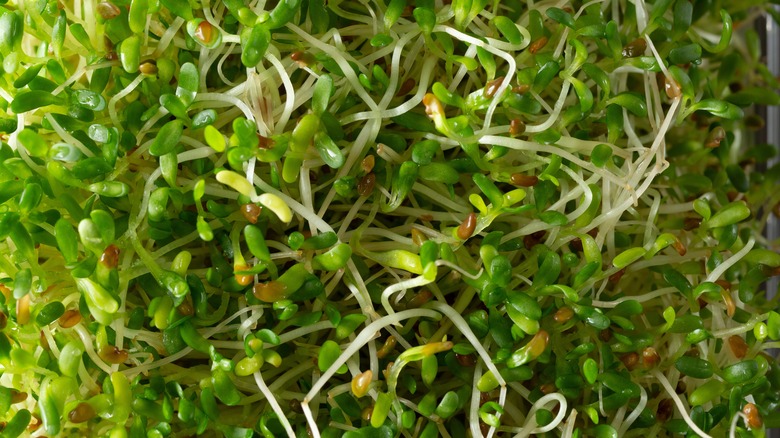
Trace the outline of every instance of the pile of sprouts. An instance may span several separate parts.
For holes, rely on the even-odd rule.
[[[755,21],[776,13],[767,2],[698,0],[329,0],[4,0],[0,6],[0,293],[0,436],[145,438],[198,436],[253,437],[654,437],[658,436],[759,437],[780,424],[780,366],[770,352],[780,346],[779,302],[763,286],[780,272],[779,242],[766,240],[765,227],[780,214],[780,166],[770,166],[777,148],[755,140],[765,123],[755,106],[778,105],[778,80],[764,65]]]

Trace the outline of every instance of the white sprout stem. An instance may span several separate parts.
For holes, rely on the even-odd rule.
[[[670,128],[676,112],[681,102],[681,98],[675,98],[672,103],[657,134],[653,143],[650,148],[646,150],[645,156],[640,159],[640,165],[629,183],[629,187],[636,187],[643,176],[645,170],[650,166],[651,162],[650,157],[656,154],[665,143],[665,136]],[[660,159],[655,161],[655,169],[659,169],[665,164],[661,161],[665,158],[665,150]],[[644,191],[636,190],[635,198],[641,197]],[[648,177],[648,180],[653,179]]]
[[[482,433],[479,426],[479,412],[480,392],[477,387],[478,382],[482,374],[482,365],[478,362],[475,367],[474,374],[472,381],[472,390],[468,415],[469,417],[469,425],[473,437],[483,437]]]
[[[379,228],[367,228],[360,233],[363,236],[367,236],[371,235],[380,236],[389,240],[397,243],[404,246],[410,246],[414,245],[413,241],[411,238],[398,234],[393,231]],[[357,230],[351,230],[345,233],[344,234],[346,242]]]
[[[174,362],[179,359],[188,355],[194,350],[190,347],[186,347],[174,354],[158,360],[145,363],[138,366],[121,371],[124,374],[129,378],[137,375],[163,366]],[[249,306],[241,309],[226,318],[216,326],[202,332],[203,337],[207,339],[219,332],[231,322],[245,313],[262,309],[262,306]]]
[[[320,433],[312,414],[309,404],[321,391],[324,386],[340,367],[346,363],[348,359],[373,338],[378,331],[387,326],[410,318],[426,317],[437,319],[441,317],[439,313],[431,310],[423,309],[409,309],[394,314],[381,317],[364,328],[350,344],[321,376],[316,381],[301,403],[302,408],[311,428],[313,438],[320,438]]]
[[[530,90],[531,95],[535,98],[537,102],[541,105],[543,109],[549,113],[552,113],[554,110],[544,99],[543,97],[539,95],[540,94],[532,90]]]
[[[280,344],[283,344],[317,331],[333,328],[333,324],[329,321],[325,320],[307,326],[301,327],[279,335]]]
[[[310,101],[313,95],[314,86],[318,77],[314,72],[310,72],[311,76],[304,82],[296,87],[296,97],[293,103],[293,110],[303,107],[302,106]],[[274,117],[281,117],[283,110],[283,106],[281,109],[278,105],[274,111]],[[277,94],[274,94],[275,98],[281,103],[281,96]],[[310,71],[307,67],[306,71]]]
[[[287,27],[304,40],[333,58],[338,64],[352,88],[371,110],[377,110],[378,106],[359,81],[343,52],[339,51],[333,46],[325,43],[315,38],[295,25],[287,23]]]
[[[31,159],[27,151],[18,141],[18,134],[25,128],[25,120],[24,113],[22,113],[17,115],[17,129],[9,136],[8,143],[11,148],[19,152],[20,156],[25,163],[38,174],[44,175],[46,172],[45,168],[36,164]]]
[[[149,131],[158,121],[170,113],[163,107],[159,107],[157,111],[141,128],[136,136],[136,142],[139,143],[143,140],[144,136],[149,133]],[[138,156],[142,153],[142,148],[140,147],[130,155],[130,158],[134,158]]]
[[[337,174],[337,178],[345,176],[352,168],[358,159],[367,143],[375,139],[381,125],[381,120],[377,119],[372,119],[367,122],[361,130],[357,138],[351,147],[347,156],[344,164]],[[319,216],[324,216],[333,199],[337,195],[335,190],[332,185],[318,213]]]
[[[583,199],[577,209],[566,215],[568,220],[571,221],[575,220],[583,214],[584,214],[593,202],[593,192],[587,183],[575,172],[568,167],[564,167],[563,170],[578,184],[578,188],[581,188]],[[562,199],[552,207],[557,210],[564,206]],[[590,181],[597,179],[599,176],[594,174],[588,182],[592,183],[596,181]]]
[[[546,121],[538,125],[528,125],[526,128],[526,132],[531,133],[535,133],[544,131],[548,129],[559,119],[559,115],[567,98],[569,89],[572,84],[568,81],[564,81],[561,93],[553,108],[553,113],[551,113]]]
[[[47,113],[45,117],[57,134],[65,141],[79,149],[79,151],[88,157],[93,157],[94,153],[78,140],[62,128],[62,126],[52,117],[51,113]]]
[[[625,158],[629,158],[631,154],[627,151],[612,144],[595,141],[583,140],[567,136],[563,136],[556,142],[556,146],[559,146],[574,149],[586,155],[590,155],[594,147],[600,145],[604,144],[610,147],[613,155]],[[496,129],[496,133],[506,132],[509,130],[509,126],[503,126]]]
[[[292,83],[289,76],[280,61],[273,55],[269,52],[265,56],[277,71],[285,89],[285,101],[284,110],[281,116],[276,121],[274,127],[274,132],[278,134],[283,132],[290,117],[294,109],[296,92],[295,88]]]
[[[421,103],[428,88],[435,65],[437,60],[434,58],[430,58],[425,61],[420,74],[417,93],[408,100],[395,108],[378,111],[368,111],[351,114],[342,118],[341,123],[345,125],[357,121],[371,119],[383,119],[395,117],[406,113]]]
[[[255,118],[250,107],[241,100],[234,96],[223,93],[199,93],[192,102],[223,102],[239,108],[247,119],[254,122]]]
[[[620,406],[614,415],[611,425],[613,429],[617,430],[619,429],[619,425],[623,422],[627,408],[627,405],[622,405],[624,406]]]
[[[125,313],[127,304],[126,300],[128,289],[128,284],[130,280],[127,275],[120,275],[119,289],[120,301],[120,305],[119,312]],[[116,336],[116,346],[119,350],[124,348],[124,336],[126,328],[124,318],[118,318],[112,324],[114,328]],[[124,253],[120,272],[124,273],[128,271],[133,260],[134,251],[130,250],[124,251]],[[118,370],[118,366],[113,368]],[[76,294],[71,294],[72,296]]]
[[[635,263],[628,267],[627,271],[631,272],[638,271],[647,267],[663,265],[674,263],[678,263],[698,257],[707,257],[708,253],[708,250],[702,249],[700,250],[688,251],[685,258],[676,254],[672,255],[657,255],[650,259],[646,260],[642,260]]]
[[[306,371],[314,366],[313,362],[309,361],[302,363],[291,369],[286,372],[280,376],[275,377],[273,382],[269,385],[269,389],[273,392],[279,391],[288,381],[292,379]]]
[[[294,438],[295,434],[289,421],[273,393],[269,389],[264,380],[260,371],[256,371],[253,375],[256,383],[259,389],[266,399],[287,433],[288,437]]]
[[[290,208],[290,209],[299,214],[322,232],[333,232],[333,228],[318,215],[301,204],[289,196],[274,188],[258,177],[253,180],[254,185],[262,190],[266,193],[270,193],[275,195],[282,199]]]
[[[85,66],[86,64],[86,58],[81,57],[77,68],[75,72],[64,82],[52,91],[52,95],[57,95],[60,93],[71,84],[85,74],[86,70]]]
[[[534,403],[527,416],[526,423],[520,431],[515,436],[515,438],[525,438],[532,434],[538,434],[547,432],[557,427],[563,420],[566,414],[568,404],[566,399],[561,393],[553,392],[542,397]],[[550,423],[543,427],[533,427],[536,425],[535,412],[552,402],[556,402],[560,405],[556,417]]]
[[[477,280],[481,275],[483,271],[481,268],[476,274],[472,274],[461,267],[450,262],[446,260],[441,259],[434,262],[438,266],[444,266],[454,270],[458,272],[463,276],[473,280]]]
[[[74,7],[76,6],[83,7],[82,14],[82,18],[88,35],[93,46],[97,46],[97,34],[95,31],[95,27],[97,23],[93,10],[93,1],[86,1],[82,2],[74,2]],[[25,2],[19,2],[20,5]],[[76,14],[78,14],[75,10]]]
[[[434,30],[443,31],[452,36],[462,41],[467,42],[473,46],[480,47],[500,57],[508,63],[507,74],[498,89],[495,93],[485,115],[482,130],[487,129],[491,124],[493,113],[499,103],[500,99],[511,83],[513,75],[516,70],[516,61],[512,56],[505,52],[496,48],[494,45],[484,43],[483,41],[468,35],[448,26],[435,26]],[[566,94],[568,90],[565,85],[563,94]]]
[[[14,99],[5,89],[1,88],[0,89],[0,96],[10,104]]]
[[[404,34],[398,41],[393,48],[391,63],[390,79],[388,87],[379,105],[380,107],[385,108],[389,105],[396,92],[400,74],[401,73],[400,62],[403,49],[410,40],[420,34],[419,28],[418,28]],[[425,68],[423,68],[423,73],[425,72]]]
[[[561,149],[516,138],[492,135],[487,135],[478,139],[480,144],[501,146],[520,151],[540,152],[554,154],[572,162],[596,175],[622,185],[626,184],[626,182],[587,161],[581,159],[569,152]]]
[[[745,414],[741,412],[737,412],[732,419],[730,423],[729,432],[729,438],[735,438],[737,437],[736,430],[737,425],[740,418],[742,418],[746,425],[748,420],[746,415]]]
[[[639,33],[643,33],[648,24],[647,21],[648,20],[646,7],[644,1],[645,0],[634,0],[635,3],[637,26]]]
[[[737,252],[731,257],[723,262],[710,272],[706,279],[707,282],[714,282],[720,278],[726,271],[728,269],[738,262],[751,250],[755,243],[755,238],[751,236],[750,238],[743,248]]]
[[[111,367],[105,363],[105,361],[97,355],[93,346],[93,341],[92,336],[83,325],[80,323],[73,327],[81,340],[84,347],[85,351],[91,360],[103,371],[110,375],[112,371]]]
[[[625,301],[634,300],[640,302],[645,302],[674,292],[677,289],[673,287],[667,287],[641,295],[635,296],[627,296],[619,298],[613,301],[600,301],[594,300],[592,303],[593,306],[601,308],[613,308]]]
[[[736,326],[732,328],[716,331],[712,333],[713,337],[718,338],[723,338],[727,336],[735,335],[745,333],[750,331],[754,328],[757,323],[765,320],[768,318],[768,314],[763,314],[752,317],[747,323]]]
[[[620,426],[618,430],[618,436],[623,436],[627,432],[629,428],[636,420],[639,416],[646,405],[648,400],[648,396],[646,390],[639,384],[640,392],[640,399],[637,405],[631,413]]]
[[[148,177],[145,184],[143,194],[138,212],[130,224],[126,233],[134,233],[136,228],[140,225],[146,213],[150,196],[155,182],[162,174],[161,168],[157,167]],[[211,155],[215,152],[211,148],[203,147],[198,149],[183,152],[177,155],[177,161],[180,163],[206,157]],[[233,193],[228,192],[230,197],[236,197]]]
[[[114,126],[121,126],[117,113],[116,107],[118,102],[133,91],[145,78],[145,75],[139,74],[130,84],[111,98],[108,103],[108,108],[110,117]]]
[[[647,220],[645,226],[645,231],[643,239],[643,246],[650,248],[653,243],[653,236],[655,229],[655,222],[661,203],[661,196],[656,190],[648,190],[648,194],[653,196],[653,199],[650,210],[647,215]]]
[[[347,263],[347,268],[349,272],[353,277],[354,283],[347,281],[345,283],[357,301],[360,307],[362,312],[372,320],[377,319],[378,315],[374,309],[371,299],[365,284],[354,262],[350,259]]]
[[[179,29],[185,21],[182,17],[176,17],[167,29],[160,39],[158,45],[156,49],[152,54],[152,58],[159,58],[166,49],[175,36]]]
[[[502,388],[506,386],[506,382],[500,373],[487,352],[462,316],[453,308],[447,304],[435,301],[425,305],[434,309],[441,313],[452,321],[453,323],[462,333],[472,345],[487,367],[492,373]]]
[[[645,35],[645,40],[649,49],[651,50],[653,55],[662,71],[664,75],[668,80],[673,81],[673,79],[665,64],[665,63],[658,53],[656,48],[649,35]]]
[[[376,149],[377,155],[390,163],[395,164],[399,164],[403,162],[404,158],[399,154],[391,149],[391,148],[379,143]]]
[[[381,302],[388,315],[395,313],[395,312],[390,304],[390,296],[395,293],[409,289],[423,286],[432,282],[432,281],[421,275],[416,277],[389,285],[382,293],[381,298]]]
[[[250,330],[254,327],[259,320],[264,314],[264,309],[260,308],[261,309],[256,309],[254,313],[249,317],[245,318],[237,330],[237,339],[244,339],[248,335]],[[245,300],[242,304],[246,305]],[[242,314],[242,319],[244,316]]]
[[[448,198],[441,193],[436,192],[436,190],[426,185],[417,182],[416,181],[412,187],[412,191],[422,194],[443,206],[453,210],[459,213],[468,213],[471,211],[471,207],[466,205],[464,201],[462,204]]]
[[[703,438],[713,438],[700,429],[693,421],[690,417],[685,406],[673,387],[671,385],[666,377],[659,370],[653,370],[652,373],[661,384],[672,399],[677,407],[684,420],[693,431]]]
[[[568,418],[565,423],[566,425],[562,433],[562,438],[572,438],[575,426],[577,413],[578,413],[576,409],[572,409]]]
[[[313,197],[311,187],[311,181],[309,175],[309,167],[302,165],[299,172],[299,190],[300,198],[303,203],[304,208],[308,211],[313,213],[314,209],[313,204]],[[313,222],[309,221],[309,228],[313,235],[316,235],[318,228]]]
[[[195,149],[185,151],[178,154],[176,159],[180,162],[189,161],[208,157],[216,154],[216,151],[202,142],[187,136],[183,136],[179,139],[181,143],[194,147]]]
[[[349,227],[349,226],[357,215],[359,210],[365,203],[367,199],[366,197],[360,197],[352,206],[343,220],[337,232],[340,240],[345,241],[346,239],[346,231]]]
[[[591,222],[591,226],[599,226],[604,223],[610,221],[613,223],[631,206],[635,198],[639,198],[649,187],[652,183],[656,175],[660,173],[660,169],[661,163],[656,162],[657,169],[654,169],[648,177],[637,187],[638,183],[642,176],[640,172],[636,172],[634,178],[625,185],[625,189],[619,198],[619,203],[609,211],[598,216]],[[663,141],[664,136],[671,123],[673,115],[680,103],[680,99],[675,99],[672,104],[666,117],[656,140],[651,150],[660,146]],[[643,168],[649,166],[649,163],[643,163]],[[599,236],[603,239],[601,232]],[[651,152],[648,156],[654,155]],[[638,188],[633,190],[632,187]]]
[[[263,82],[256,79],[259,77],[254,68],[247,70],[247,79],[244,84],[251,82],[253,86],[246,85],[243,100],[247,102],[252,110],[255,121],[255,126],[259,134],[265,136],[272,136],[273,115],[273,111],[269,106],[269,100],[273,99],[273,95],[269,98],[265,96]],[[268,78],[268,87],[272,87],[275,83],[274,79]]]

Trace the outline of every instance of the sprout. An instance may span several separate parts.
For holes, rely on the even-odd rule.
[[[780,269],[776,244],[762,234],[777,209],[777,169],[758,165],[774,157],[774,146],[752,141],[755,129],[765,124],[750,104],[777,105],[777,81],[762,60],[757,32],[734,32],[734,19],[746,30],[763,10],[776,17],[769,1],[711,9],[688,1],[496,2],[457,0],[450,2],[341,2],[285,0],[270,3],[161,1],[77,2],[62,8],[7,5],[0,12],[0,55],[7,78],[0,87],[8,111],[0,123],[0,250],[0,420],[5,435],[79,436],[95,432],[111,436],[227,435],[232,436],[499,436],[509,435],[592,436],[648,435],[761,436],[775,424],[778,362],[765,353],[780,341],[780,313],[760,290]]]

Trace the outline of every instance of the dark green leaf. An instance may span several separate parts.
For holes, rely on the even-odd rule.
[[[61,105],[65,103],[63,99],[50,93],[50,92],[39,90],[32,90],[28,91],[23,91],[17,94],[11,104],[11,110],[15,113],[19,114],[49,105]]]

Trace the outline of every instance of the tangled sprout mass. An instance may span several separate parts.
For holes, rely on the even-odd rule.
[[[778,105],[778,81],[763,63],[755,19],[776,13],[767,2],[700,0],[450,0],[223,0],[10,0],[0,5],[0,132],[0,436],[224,437],[586,437],[764,437],[768,427],[780,426],[780,365],[767,351],[780,346],[778,302],[764,293],[767,280],[780,274],[779,243],[765,238],[766,226],[780,211],[780,166],[769,166],[777,148],[754,140],[764,123],[752,105]]]

